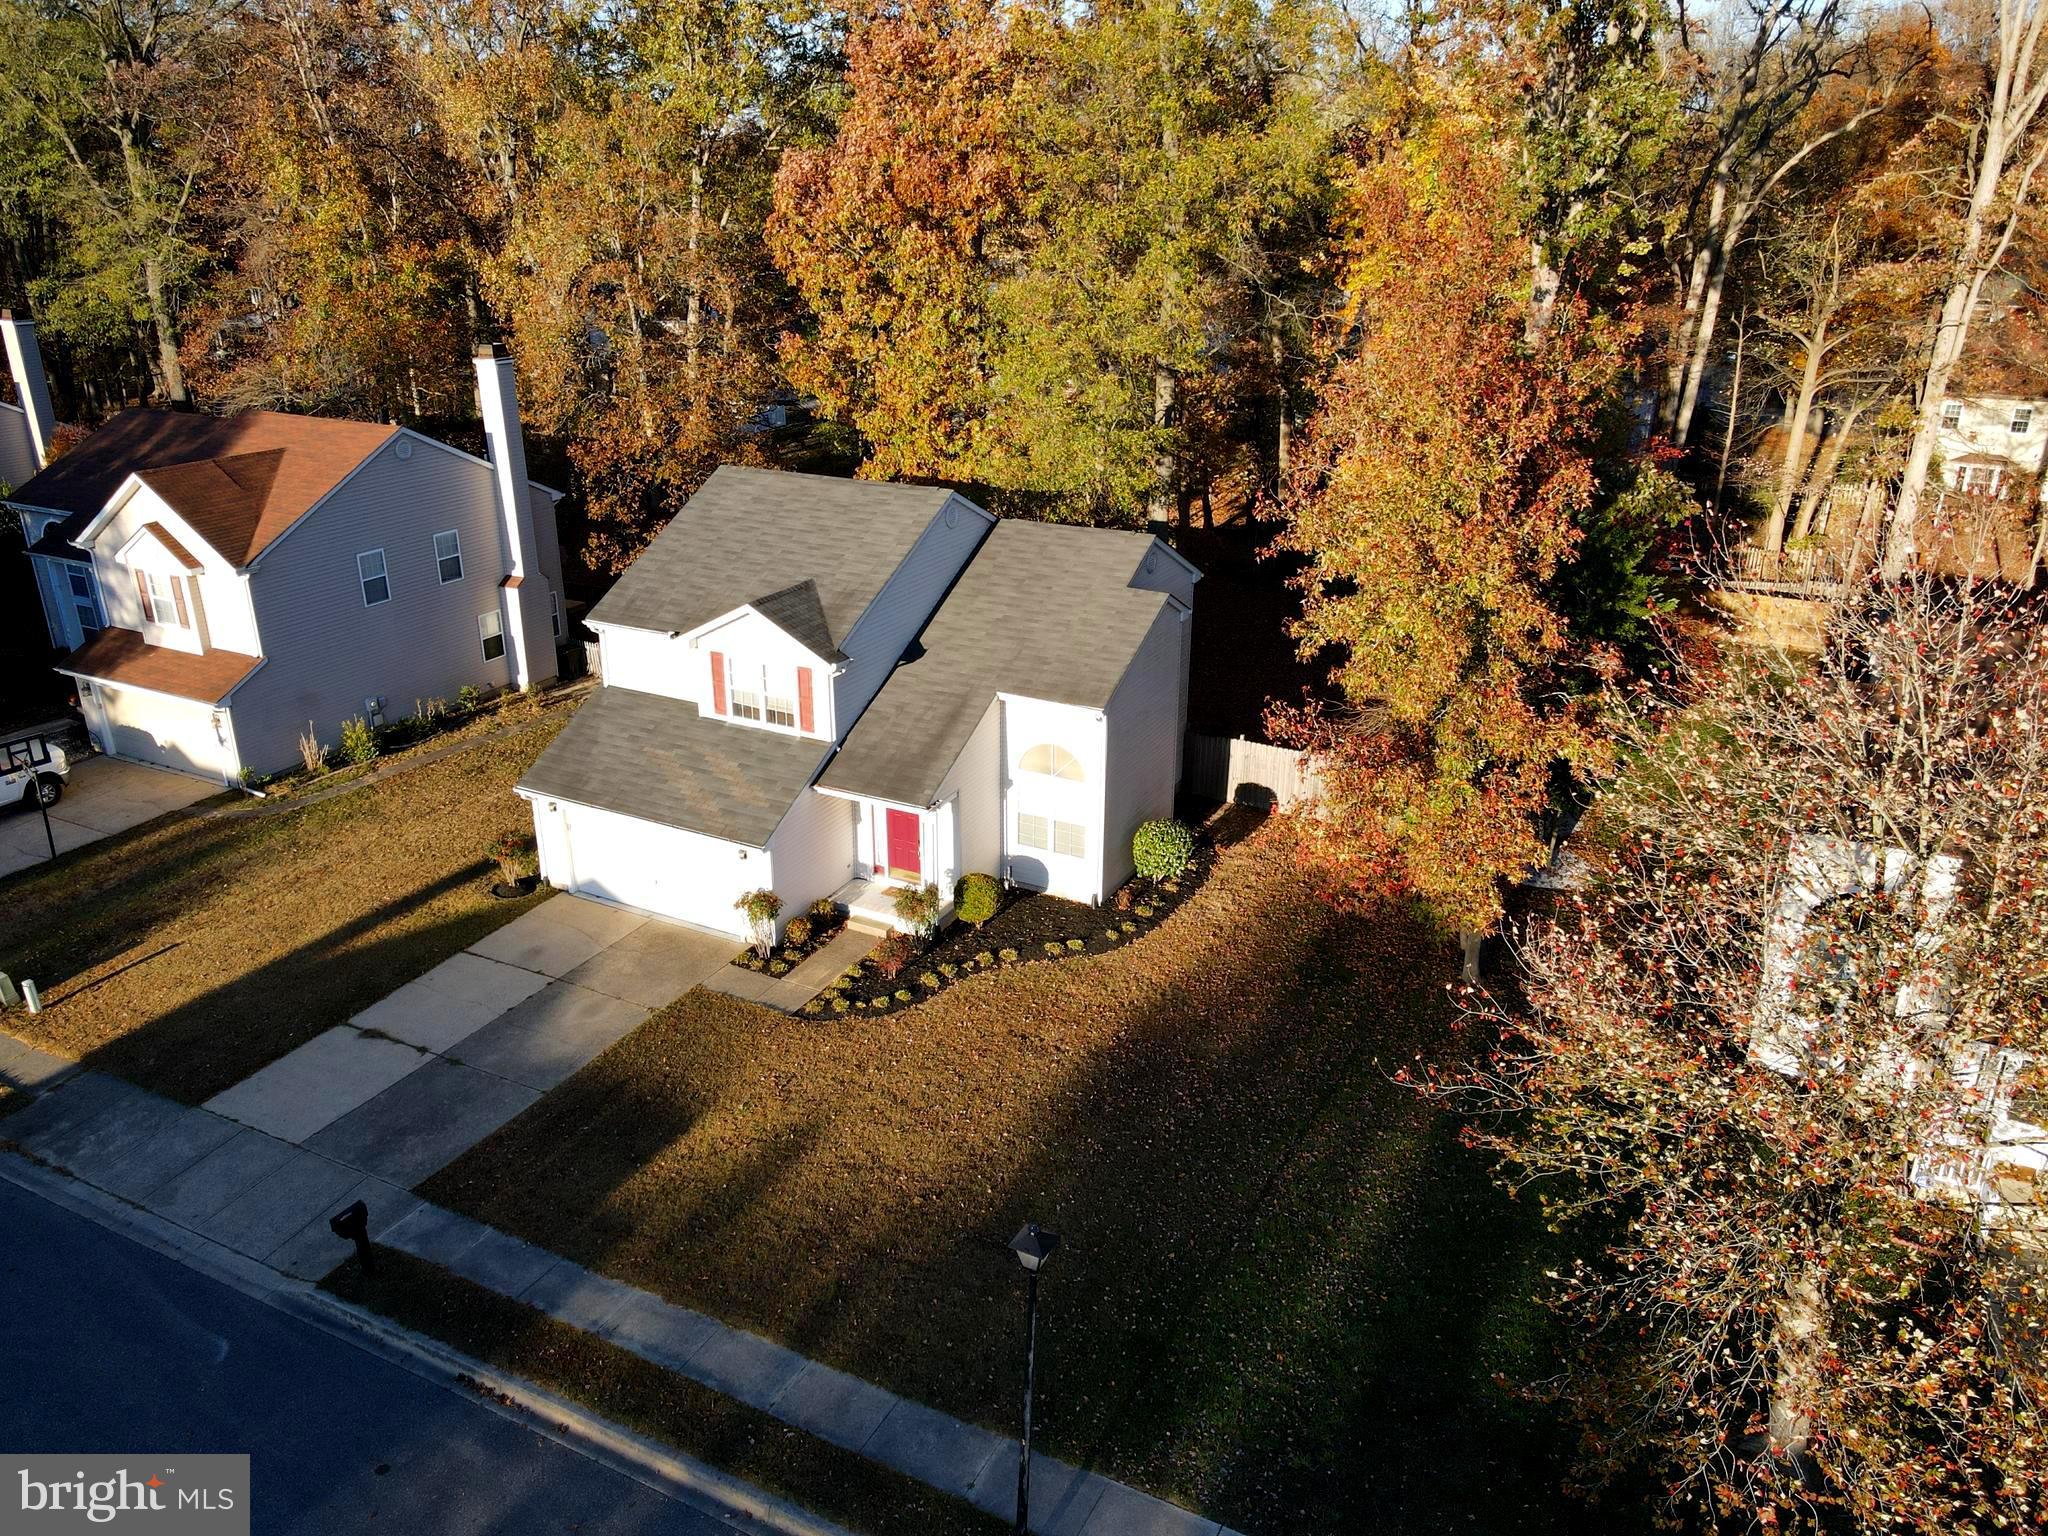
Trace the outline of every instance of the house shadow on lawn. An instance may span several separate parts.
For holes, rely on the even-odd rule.
[[[877,1019],[797,1020],[712,994],[692,993],[422,1187],[429,1197],[960,1416],[1009,1431],[1021,1393],[1021,1280],[1005,1241],[1029,1217],[1067,1238],[1046,1277],[1041,1411],[1048,1451],[1193,1505],[1249,1532],[1438,1528],[1541,1533],[1604,1528],[1559,1495],[1564,1436],[1492,1382],[1547,1368],[1548,1322],[1527,1298],[1556,1256],[1535,1215],[1497,1194],[1450,1124],[1390,1079],[1396,1067],[1453,1049],[1443,986],[1456,957],[1404,909],[1342,918],[1316,900],[1283,822],[1245,840],[1165,928],[1120,953],[974,976],[919,1007]]]

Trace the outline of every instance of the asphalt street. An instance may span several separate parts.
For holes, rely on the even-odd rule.
[[[252,1459],[252,1529],[264,1533],[575,1533],[579,1536],[731,1536],[732,1525],[644,1486],[443,1387],[8,1184],[0,1183],[0,1449],[10,1452],[249,1453]]]

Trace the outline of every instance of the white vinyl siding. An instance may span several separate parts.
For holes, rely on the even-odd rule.
[[[1181,745],[1180,723],[1185,717],[1186,659],[1193,614],[1183,616],[1171,604],[1163,606],[1107,706],[1107,778],[1101,858],[1106,889],[1114,889],[1132,874],[1131,840],[1142,821],[1172,816],[1179,773]]]
[[[837,891],[854,874],[856,806],[847,801],[805,790],[768,840],[769,868],[773,888],[784,901],[783,918],[801,914],[814,902]]]
[[[434,535],[434,552],[439,583],[445,585],[459,581],[463,574],[463,564],[459,530],[450,530]]]
[[[364,607],[374,607],[389,602],[391,598],[391,587],[385,555],[381,548],[357,554],[357,568]]]

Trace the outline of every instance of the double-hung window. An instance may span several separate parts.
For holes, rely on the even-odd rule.
[[[481,653],[484,660],[488,662],[502,658],[505,653],[501,613],[495,609],[478,615],[477,620],[481,643]]]
[[[2033,411],[2030,406],[2019,406],[2014,409],[2009,421],[2009,429],[2012,435],[2026,435],[2030,430]]]
[[[732,716],[742,719],[757,721],[762,720],[762,688],[764,669],[733,662],[730,667],[730,704]]]
[[[1962,406],[1960,401],[1950,401],[1943,404],[1941,415],[1941,426],[1947,430],[1956,430],[1960,426]]]
[[[458,531],[451,530],[434,535],[433,544],[440,584],[446,584],[460,580],[463,574],[462,558]]]
[[[554,638],[558,640],[562,637],[562,617],[560,596],[556,589],[549,587],[551,631]]]
[[[785,728],[794,729],[798,723],[795,700],[791,697],[765,693],[765,709],[766,723]],[[764,675],[764,691],[766,686]]]
[[[380,548],[358,554],[357,562],[364,606],[377,606],[390,600],[391,591],[384,551]]]
[[[187,628],[188,622],[185,604],[176,579],[148,571],[137,571],[138,586],[145,621],[164,626]]]

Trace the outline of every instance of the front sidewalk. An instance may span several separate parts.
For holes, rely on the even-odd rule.
[[[202,1109],[182,1106],[111,1077],[87,1071],[0,1034],[0,1084],[41,1095],[0,1122],[0,1139],[45,1168],[80,1181],[168,1228],[181,1243],[223,1251],[239,1266],[257,1264],[297,1281],[315,1281],[351,1251],[328,1230],[327,1218],[358,1199],[368,1206],[372,1239],[447,1269],[801,1429],[1007,1520],[1015,1517],[1016,1442],[906,1399],[706,1316],[589,1271],[543,1249],[422,1201],[401,1184]],[[1043,1536],[1234,1536],[1212,1521],[1091,1472],[1034,1456],[1031,1529]]]

